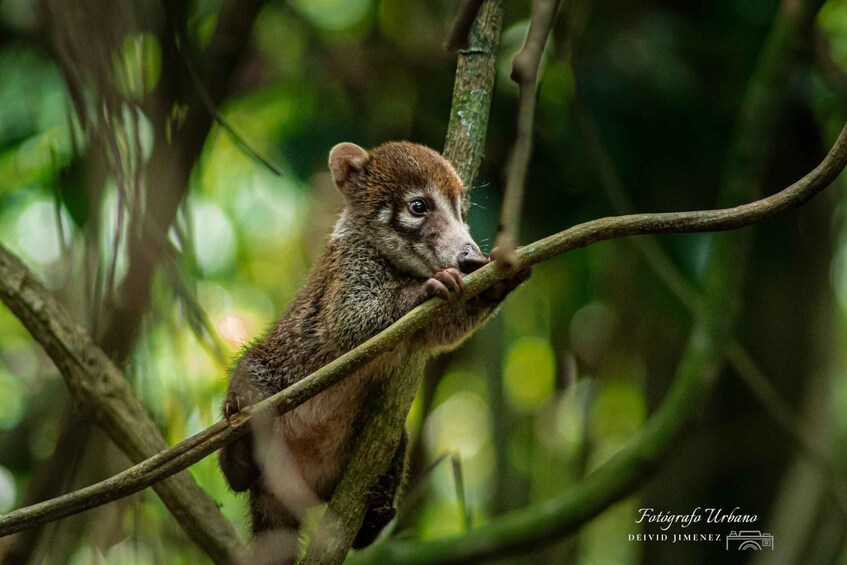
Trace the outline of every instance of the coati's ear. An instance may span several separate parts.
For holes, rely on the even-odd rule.
[[[352,176],[361,171],[367,164],[370,158],[368,152],[361,147],[352,143],[346,142],[338,144],[331,149],[329,156],[329,167],[338,188],[344,192],[344,187],[348,182]]]

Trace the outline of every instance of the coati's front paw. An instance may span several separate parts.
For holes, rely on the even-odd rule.
[[[378,508],[369,508],[366,514],[361,527],[356,536],[352,545],[352,549],[362,549],[372,544],[387,525],[396,515],[396,509],[391,506]]]
[[[250,488],[260,478],[261,472],[253,456],[253,436],[249,434],[222,448],[218,455],[219,465],[230,487],[234,492],[243,492]]]
[[[481,293],[482,299],[492,303],[501,301],[513,290],[530,278],[532,271],[531,267],[519,271],[512,276],[497,282],[492,286]]]
[[[464,283],[460,272],[454,268],[446,268],[437,272],[429,279],[425,283],[424,287],[429,297],[437,296],[443,299],[448,300],[459,297],[464,293]]]

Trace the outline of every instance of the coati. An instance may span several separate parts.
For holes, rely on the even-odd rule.
[[[463,293],[462,274],[468,274],[489,263],[469,234],[463,207],[465,188],[451,164],[433,149],[406,142],[391,142],[369,151],[349,142],[336,145],[329,154],[329,167],[346,203],[327,243],[306,282],[286,312],[263,337],[248,347],[232,369],[224,409],[226,417],[291,385],[386,328],[417,305],[436,295],[450,301]],[[255,538],[273,539],[274,531],[296,532],[305,508],[330,498],[350,458],[368,406],[367,399],[379,382],[410,371],[423,372],[425,361],[438,352],[459,346],[496,308],[505,295],[527,278],[530,271],[523,271],[466,301],[455,300],[452,308],[442,318],[417,332],[404,344],[378,358],[335,385],[267,425],[254,425],[251,433],[221,450],[219,463],[232,490],[249,491],[252,528]],[[353,547],[369,545],[395,514],[394,500],[405,470],[405,433],[392,463],[373,490],[366,515]]]

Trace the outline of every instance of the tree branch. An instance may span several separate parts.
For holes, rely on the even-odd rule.
[[[247,432],[251,419],[260,413],[286,413],[383,353],[395,348],[401,341],[433,320],[450,304],[435,297],[415,308],[387,329],[285,390],[239,413],[228,421],[224,420],[108,480],[62,497],[0,516],[0,536],[75,513],[68,508],[87,509],[136,492],[193,464]],[[516,250],[518,268],[524,268],[541,263],[563,253],[602,241],[636,235],[722,231],[742,228],[801,206],[830,184],[847,165],[847,128],[846,124],[829,153],[813,171],[783,190],[769,197],[733,208],[704,211],[629,215],[596,219],[555,234]],[[555,516],[574,514],[566,524],[593,512],[601,492],[604,498],[654,459],[676,417],[685,420],[693,393],[700,389],[699,379],[690,378],[674,386],[639,440],[605,466],[588,477],[579,487],[579,493],[569,491],[562,507],[552,505],[541,513],[540,522]],[[0,297],[6,302],[21,302],[22,282],[28,279],[27,300],[39,305],[52,300],[46,290],[32,291],[33,275],[0,246]],[[471,298],[507,276],[490,264],[466,277],[465,299]],[[53,335],[44,339],[52,349],[72,346]],[[407,550],[381,550],[378,555],[407,556]],[[61,327],[54,331],[48,318],[43,330],[67,336]],[[509,522],[525,524],[528,518],[504,518]],[[66,499],[84,491],[71,506]],[[492,524],[484,537],[502,527]],[[111,493],[119,484],[121,489],[117,497]],[[381,547],[403,546],[399,541]],[[538,528],[537,521],[525,527]],[[28,307],[19,317],[27,316]]]
[[[199,98],[209,115],[219,127],[229,135],[235,144],[250,158],[261,165],[274,175],[282,177],[285,173],[281,168],[259,153],[232,125],[221,113],[212,97],[195,68],[194,64],[189,58],[184,47],[180,52],[182,62],[197,92]]]
[[[409,410],[413,402],[419,385],[420,375],[410,372],[401,378],[388,380],[370,404],[379,409],[371,418],[358,438],[355,452],[334,492],[328,508],[317,531],[312,537],[302,565],[330,565],[343,562],[362,523],[367,507],[367,492],[375,483],[379,475],[385,471],[401,440],[401,436]]]
[[[514,267],[514,251],[516,247],[528,168],[532,150],[538,76],[542,56],[554,22],[559,0],[534,0],[531,19],[524,46],[514,58],[511,77],[519,86],[519,96],[516,139],[508,162],[506,185],[501,213],[499,229],[492,256],[500,268],[506,271],[512,271]]]

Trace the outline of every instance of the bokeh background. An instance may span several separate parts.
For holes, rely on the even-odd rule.
[[[115,1],[97,18],[77,20],[60,3],[0,0],[0,240],[35,271],[102,343],[116,336],[102,334],[137,297],[125,292],[133,258],[132,220],[169,195],[156,195],[157,172],[144,169],[163,147],[151,119],[160,114],[182,124],[184,107],[156,108],[149,102],[166,80],[210,91],[225,122],[244,142],[216,123],[188,167],[187,186],[158,269],[150,274],[151,294],[119,357],[140,398],[172,444],[218,420],[229,365],[243,343],[262,333],[292,298],[331,229],[341,203],[325,165],[329,147],[346,140],[368,147],[402,138],[442,148],[449,112],[456,59],[442,45],[459,3],[453,0],[293,0],[262,3],[243,53],[231,74],[201,88],[188,78],[193,61],[175,62],[162,43],[162,8],[155,3]],[[510,510],[541,503],[579,481],[638,434],[666,391],[689,333],[691,315],[629,241],[619,240],[575,251],[537,267],[530,282],[508,299],[500,314],[462,348],[432,364],[408,422],[414,442],[409,494],[395,535],[425,539],[459,534]],[[529,242],[589,219],[619,213],[621,192],[637,211],[671,211],[715,207],[737,113],[780,2],[567,0],[545,56],[521,241]],[[832,493],[834,479],[826,477],[734,372],[726,369],[691,429],[640,491],[556,543],[505,561],[511,563],[712,563],[750,560],[746,554],[726,553],[722,544],[653,544],[628,541],[628,535],[650,531],[634,521],[641,506],[685,514],[700,505],[759,515],[756,528],[773,533],[781,562],[847,563],[847,515]],[[794,417],[789,426],[821,448],[842,471],[847,443],[847,237],[841,181],[805,208],[756,226],[737,337]],[[109,476],[129,463],[102,433],[81,423],[57,370],[13,315],[0,307],[0,512],[18,508],[48,484],[56,495]],[[762,184],[770,192],[788,185],[818,164],[847,115],[847,0],[828,0],[797,51],[797,60],[783,90]],[[194,563],[203,558],[150,490],[24,536],[0,540],[4,562]],[[508,79],[511,58],[526,37],[530,2],[507,2],[485,158],[473,191],[472,234],[489,251],[497,223],[506,159],[514,138],[517,89]],[[699,287],[714,236],[702,234],[660,237],[660,250],[689,282]],[[229,492],[212,456],[190,470],[242,533],[247,529],[244,501]],[[185,36],[198,54],[211,39],[222,5],[216,0],[185,3]],[[460,463],[466,501],[459,499],[451,458]],[[243,145],[284,171],[279,176]]]

